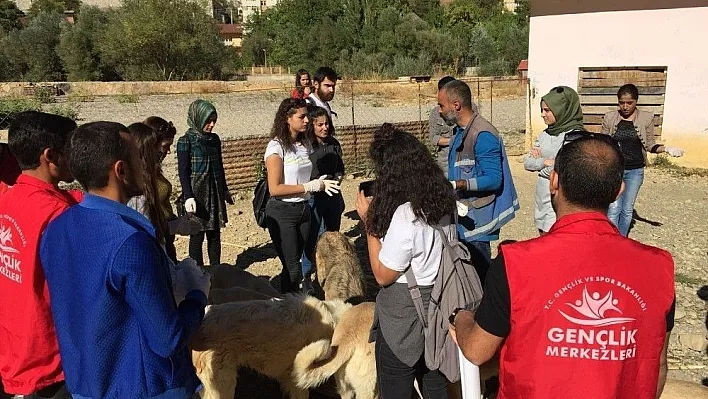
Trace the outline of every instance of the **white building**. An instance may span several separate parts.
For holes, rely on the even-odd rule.
[[[240,14],[243,18],[243,22],[247,22],[249,17],[254,14],[257,14],[277,5],[278,0],[241,0],[241,5]]]
[[[598,131],[602,122],[602,114],[617,107],[616,91],[624,83],[633,83],[640,88],[639,108],[654,112],[656,130],[659,142],[684,148],[687,154],[676,162],[689,166],[708,166],[708,52],[703,51],[708,33],[708,2],[704,0],[563,0],[532,0],[531,7],[528,70],[530,93],[527,116],[527,144],[545,128],[539,106],[540,98],[555,86],[564,85],[577,89],[580,95],[587,129]]]

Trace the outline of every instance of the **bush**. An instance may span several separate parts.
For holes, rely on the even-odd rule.
[[[34,99],[38,101],[42,104],[49,104],[55,102],[55,95],[56,91],[53,86],[35,86],[34,95]]]
[[[62,116],[71,119],[75,121],[78,119],[78,111],[75,107],[70,104],[56,104],[46,109],[46,112]]]
[[[118,102],[122,104],[133,103],[139,103],[141,98],[137,95],[133,94],[126,94],[124,95],[119,95],[118,98]]]
[[[35,99],[25,98],[4,98],[0,100],[0,129],[7,129],[11,122],[14,114],[25,111],[37,111],[41,109],[41,103]]]

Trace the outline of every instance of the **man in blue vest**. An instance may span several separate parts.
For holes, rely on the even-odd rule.
[[[491,262],[491,247],[490,242],[499,238],[500,228],[512,219],[519,208],[519,204],[503,142],[496,128],[480,115],[476,105],[472,101],[471,89],[464,81],[455,80],[446,84],[438,93],[438,103],[440,115],[447,124],[455,127],[448,158],[448,177],[458,196],[458,214],[463,215],[459,218],[457,227],[460,240],[470,250],[474,265],[483,283]]]

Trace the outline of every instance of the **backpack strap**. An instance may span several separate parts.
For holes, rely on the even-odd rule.
[[[418,284],[411,267],[409,266],[405,272],[405,276],[407,281],[408,289],[410,293],[415,307],[419,317],[423,325],[424,329],[427,329],[427,318],[423,315],[425,314],[424,309],[422,298]]]

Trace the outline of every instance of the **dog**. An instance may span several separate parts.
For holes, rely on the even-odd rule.
[[[214,305],[232,302],[237,302],[255,300],[270,300],[279,297],[276,297],[258,292],[239,287],[234,287],[230,288],[226,288],[222,289],[218,288],[211,289],[209,293],[208,304]]]
[[[273,287],[267,279],[256,276],[238,267],[226,264],[221,264],[204,269],[211,274],[211,289],[228,289],[234,287],[238,287],[266,295],[272,297],[281,297],[280,292]]]
[[[342,399],[378,399],[377,379],[374,342],[369,343],[369,331],[373,322],[375,304],[371,302],[364,302],[351,308],[344,312],[334,331],[331,341],[326,338],[312,343],[302,349],[295,358],[293,370],[293,377],[298,387],[304,389],[316,387],[325,382],[329,377],[334,376],[338,392]]]
[[[208,306],[201,326],[190,342],[193,364],[204,387],[202,399],[232,399],[236,387],[239,367],[245,366],[278,381],[285,392],[290,394],[291,399],[308,399],[308,391],[298,387],[292,377],[293,362],[300,349],[313,342],[323,339],[331,339],[336,324],[341,315],[352,306],[340,300],[322,301],[313,297],[298,294],[287,295],[281,300],[255,300],[243,302],[234,302]]]
[[[319,239],[316,246],[315,259],[317,281],[323,289],[325,300],[340,299],[353,304],[357,304],[365,301],[365,286],[363,272],[355,252],[355,248],[347,237],[338,232],[325,232]]]

